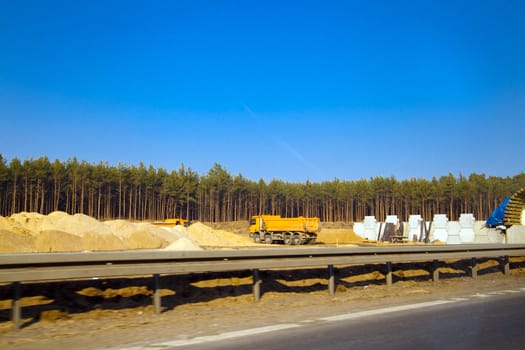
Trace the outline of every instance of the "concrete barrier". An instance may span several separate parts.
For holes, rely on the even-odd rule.
[[[403,222],[404,228],[403,234],[406,240],[410,242],[423,242],[425,238],[425,230],[431,229],[429,235],[430,242],[438,241],[449,244],[470,244],[475,243],[486,244],[497,243],[520,244],[525,244],[525,226],[519,225],[511,226],[504,235],[500,230],[493,228],[489,228],[485,226],[485,221],[480,220],[476,221],[474,215],[469,213],[465,213],[460,215],[459,221],[448,221],[447,215],[443,214],[435,214],[432,222],[424,222],[420,215],[410,215],[408,222]],[[354,232],[365,239],[372,240],[377,240],[381,232],[379,232],[380,228],[384,229],[386,223],[392,223],[397,225],[399,222],[397,215],[390,215],[386,217],[385,222],[377,222],[375,216],[366,216],[363,223],[354,223]]]
[[[510,244],[516,244],[525,243],[525,226],[518,226],[514,225],[516,226],[512,226],[508,229],[506,233],[507,237],[507,243]]]

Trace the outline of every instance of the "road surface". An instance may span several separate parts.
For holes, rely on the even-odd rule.
[[[277,321],[274,325],[188,339],[178,339],[121,348],[132,350],[159,348],[176,350],[185,349],[199,350],[220,349],[305,349],[326,349],[330,350],[343,349],[407,349],[477,349],[525,349],[525,288],[510,289],[483,294],[476,293],[467,297],[445,299],[387,307],[308,320],[296,323],[281,324]]]

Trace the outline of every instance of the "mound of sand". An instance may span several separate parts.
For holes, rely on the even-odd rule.
[[[318,234],[317,241],[328,244],[347,244],[358,243],[363,242],[363,238],[359,236],[350,228],[337,229],[335,228],[322,228]]]
[[[192,250],[201,249],[198,245],[188,234],[185,228],[181,226],[171,227],[161,227],[148,223],[133,223],[123,220],[114,220],[103,222],[83,214],[70,215],[64,212],[54,212],[47,215],[33,213],[21,212],[6,218],[0,216],[0,253],[45,252],[92,251],[138,249],[156,249],[167,248],[171,250]]]
[[[129,235],[125,240],[127,249],[154,249],[163,248],[168,245],[166,241],[152,234],[145,230],[137,230]]]
[[[114,235],[107,235],[109,234],[100,235],[94,232],[90,232],[92,233],[87,233],[82,236],[82,241],[85,251],[96,251],[119,250],[123,250],[128,249],[125,241]]]
[[[163,249],[165,250],[187,251],[189,250],[202,250],[202,248],[190,239],[184,237],[179,239],[173,243],[168,246]]]
[[[0,229],[0,253],[10,253],[17,252],[24,253],[31,252],[35,251],[35,239],[33,236],[26,234],[22,234],[4,229]],[[2,223],[0,219],[0,221],[0,226]]]
[[[58,230],[82,237],[86,234],[91,233],[95,233],[98,235],[108,235],[112,234],[111,229],[103,223],[89,216],[82,214],[68,215],[67,213],[59,212],[54,212],[45,217],[40,219],[40,224],[38,228],[40,231],[49,230]]]
[[[24,212],[15,214],[8,218],[0,217],[0,253],[99,251],[139,249],[201,250],[201,246],[216,247],[240,247],[257,245],[245,234],[238,234],[220,229],[214,229],[199,222],[195,223],[188,228],[181,226],[159,226],[144,222],[138,223],[133,223],[126,220],[111,220],[103,222],[83,214],[70,215],[64,212],[57,211],[46,215]]]
[[[43,221],[44,215],[37,213],[22,212],[14,214],[10,217],[10,221],[12,221],[14,227],[23,228],[27,233],[38,232]]]
[[[249,246],[257,245],[247,235],[241,235],[222,230],[215,230],[199,222],[198,222],[188,226],[187,230],[192,239],[198,244],[202,246],[228,247]]]
[[[39,232],[35,240],[35,248],[37,252],[59,252],[84,251],[84,245],[81,237],[70,233],[58,230],[46,230]]]

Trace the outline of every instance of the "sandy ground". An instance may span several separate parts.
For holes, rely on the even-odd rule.
[[[425,264],[394,264],[394,285],[385,286],[384,265],[336,266],[337,288],[334,297],[327,293],[326,269],[262,271],[262,299],[258,302],[254,301],[251,286],[252,281],[250,271],[161,277],[162,297],[162,314],[154,315],[150,278],[137,278],[91,281],[76,281],[23,285],[23,327],[19,332],[14,331],[9,315],[11,287],[0,286],[0,349],[96,349],[120,346],[126,344],[178,337],[189,337],[287,322],[294,322],[315,317],[349,312],[367,307],[383,306],[425,300],[433,300],[463,293],[473,293],[497,289],[525,288],[525,259],[513,259],[510,277],[503,275],[497,262],[493,260],[481,261],[479,276],[476,280],[468,276],[468,261],[451,262],[441,265],[441,281],[435,285],[431,280]]]

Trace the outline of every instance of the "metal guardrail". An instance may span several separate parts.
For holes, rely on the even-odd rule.
[[[253,292],[255,300],[260,300],[260,288],[259,269],[302,268],[328,266],[328,288],[331,295],[335,293],[334,265],[386,264],[386,285],[392,284],[392,263],[419,262],[433,262],[432,275],[434,282],[439,280],[438,262],[453,259],[471,259],[472,278],[477,276],[477,258],[501,258],[504,273],[509,274],[509,256],[525,256],[525,244],[480,244],[471,245],[356,247],[340,248],[291,248],[202,251],[161,251],[155,250],[88,252],[76,253],[44,253],[0,254],[0,283],[12,283],[14,288],[12,318],[17,330],[20,323],[20,283],[30,283],[53,280],[104,278],[145,275],[151,275],[154,279],[154,292],[153,301],[157,314],[161,309],[159,278],[160,274],[175,274],[253,270]]]

